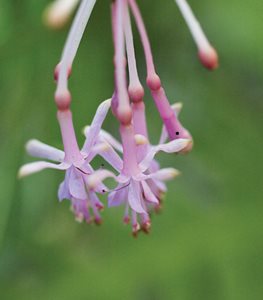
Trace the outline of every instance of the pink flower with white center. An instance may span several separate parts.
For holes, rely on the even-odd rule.
[[[98,143],[97,141],[102,124],[112,103],[110,99],[101,103],[97,110],[96,114],[90,127],[89,133],[82,150],[80,151],[77,143],[73,126],[71,113],[69,110],[63,111],[58,111],[58,120],[60,125],[65,152],[55,148],[36,140],[29,141],[26,146],[26,150],[30,155],[58,162],[59,164],[44,161],[40,161],[27,164],[21,167],[19,171],[19,176],[22,177],[35,173],[48,168],[62,170],[66,171],[65,179],[60,185],[58,193],[59,200],[70,199],[76,219],[80,221],[84,219],[88,222],[92,221],[90,210],[92,210],[94,215],[94,220],[98,225],[101,221],[99,210],[103,209],[103,205],[99,200],[96,193],[104,194],[107,190],[102,181],[108,177],[115,177],[112,172],[105,170],[100,170],[94,171],[90,163],[93,158],[102,152],[107,151],[107,147],[106,143]]]

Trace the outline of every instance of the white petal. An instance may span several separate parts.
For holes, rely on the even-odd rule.
[[[108,99],[101,103],[97,109],[96,113],[90,126],[86,136],[86,141],[84,145],[83,150],[87,152],[88,154],[91,150],[91,148],[95,143],[99,135],[101,128],[102,125],[110,108],[111,104],[111,99]]]
[[[103,180],[110,177],[116,179],[116,177],[114,173],[110,171],[101,169],[103,170],[98,170],[91,174],[92,175],[87,176],[86,182],[90,189],[94,189],[100,184],[101,184]]]
[[[141,190],[138,182],[131,180],[129,187],[128,198],[129,204],[132,209],[133,210],[137,213],[146,213],[142,205],[142,199]]]
[[[180,173],[177,169],[171,168],[164,168],[154,173],[147,175],[145,175],[145,179],[154,179],[162,181],[170,180],[174,178],[179,175],[180,175]]]
[[[105,159],[104,160],[108,162],[115,170],[120,172],[122,170],[123,166],[123,162],[122,160],[112,147],[111,146],[109,147],[103,151],[102,151],[98,154]]]
[[[73,198],[84,200],[87,198],[87,193],[85,187],[85,185],[82,173],[78,169],[74,168],[73,167],[70,171],[69,180],[68,179],[69,189],[70,193]]]
[[[100,136],[106,141],[114,148],[121,153],[123,152],[123,148],[120,142],[116,139],[110,134],[106,131],[102,129],[100,133]]]
[[[162,151],[168,153],[176,153],[187,147],[187,146],[191,141],[187,139],[176,139],[165,144],[161,144],[156,146],[151,147],[150,151],[148,153],[144,159],[143,159],[139,165],[142,172],[144,172],[149,168],[154,157],[158,152]]]
[[[58,164],[55,164],[43,161],[38,161],[40,162],[35,162],[26,164],[24,165],[19,169],[18,176],[20,178],[30,175],[34,173],[39,172],[43,170],[48,168],[61,170],[65,170],[69,168],[70,166],[69,164],[63,163],[56,165]]]
[[[147,183],[145,181],[141,181],[141,184],[143,189],[144,195],[146,199],[147,200],[153,203],[158,204],[159,204],[159,202],[157,198],[156,198],[154,194],[151,190]]]
[[[61,162],[64,160],[64,156],[65,156],[64,152],[60,150],[41,142],[41,141],[35,139],[29,140],[26,145],[26,152],[32,156],[42,158],[59,162]]]

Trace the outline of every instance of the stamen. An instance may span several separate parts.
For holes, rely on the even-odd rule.
[[[137,220],[137,214],[136,212],[132,210],[132,233],[134,237],[137,237],[138,236],[138,232],[139,232],[141,228],[140,225]]]
[[[212,70],[218,67],[218,56],[216,50],[212,47],[204,33],[199,23],[194,15],[192,10],[186,0],[175,0],[187,24],[199,51],[199,58],[202,64],[207,68],[211,70]]]
[[[125,208],[125,211],[123,219],[123,221],[125,224],[129,224],[130,222],[129,209],[129,205],[127,201]]]

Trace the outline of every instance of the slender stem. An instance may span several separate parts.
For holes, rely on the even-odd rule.
[[[125,59],[124,31],[124,17],[125,7],[127,4],[125,0],[116,0],[116,25],[114,35],[117,35],[114,39],[115,45],[115,65],[116,87],[118,98],[117,117],[121,123],[128,124],[130,123],[132,115],[126,85]]]
[[[154,66],[153,58],[150,44],[149,40],[143,20],[139,9],[135,0],[129,0],[129,3],[136,22],[141,39],[144,50],[146,60],[147,70],[147,83],[151,91],[155,104],[164,123],[166,127],[169,136],[171,140],[179,138],[189,138],[190,136],[188,132],[183,128],[173,110],[170,105],[160,81],[159,77],[156,73]]]
[[[185,20],[194,40],[198,48],[199,52],[199,57],[203,65],[209,69],[215,69],[218,65],[218,56],[216,50],[212,47],[198,21],[193,13],[193,12],[186,0],[175,0]]]
[[[61,62],[59,67],[58,82],[56,94],[64,93],[65,90],[67,90],[68,78],[68,74],[74,59],[82,37],[92,11],[95,4],[96,0],[83,0],[80,5],[69,34],[62,54]]]
[[[146,59],[147,71],[148,74],[154,74],[156,73],[155,70],[152,53],[150,44],[149,40],[144,24],[140,11],[137,4],[135,0],[128,0],[137,25],[141,38],[144,49]]]

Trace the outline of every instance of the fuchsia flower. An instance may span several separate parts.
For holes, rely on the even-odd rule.
[[[42,161],[24,165],[20,170],[19,175],[24,176],[49,168],[57,169],[66,171],[65,179],[60,185],[58,193],[59,200],[67,199],[71,201],[73,210],[77,219],[91,221],[91,210],[96,223],[101,223],[101,218],[99,212],[103,207],[97,195],[109,192],[108,201],[109,207],[125,204],[124,222],[129,223],[131,218],[132,230],[135,237],[140,229],[148,233],[150,228],[150,213],[152,208],[156,209],[160,208],[162,195],[166,190],[165,181],[174,178],[180,172],[171,167],[161,169],[155,157],[158,152],[173,153],[185,153],[191,150],[193,143],[190,133],[183,127],[178,118],[181,104],[170,105],[160,79],[156,72],[148,36],[136,0],[116,0],[112,2],[112,23],[114,47],[115,51],[114,64],[115,89],[112,98],[101,103],[90,126],[85,127],[84,131],[86,140],[81,151],[77,143],[70,109],[71,95],[68,88],[68,78],[82,37],[96,0],[82,0],[72,26],[64,48],[61,60],[55,70],[55,78],[57,82],[57,88],[55,94],[55,100],[58,110],[58,120],[61,130],[64,152],[35,140],[29,141],[26,148],[29,154],[54,161],[60,164]],[[139,78],[137,70],[130,15],[131,10],[140,35],[146,61],[147,77],[146,82],[163,123],[162,133],[158,145],[152,145],[149,140],[145,113],[144,90]],[[201,62],[209,69],[217,68],[217,54],[206,38],[199,24],[195,18],[189,6],[185,0],[175,0],[187,23],[197,45]],[[48,13],[52,14],[58,22],[65,19],[75,7],[77,0],[56,0]],[[101,128],[110,106],[119,123],[121,143]],[[118,174],[112,172],[105,169],[94,170],[91,165],[92,160],[96,155],[100,156],[112,166]],[[114,178],[118,184],[116,188],[109,191],[102,181],[109,177]],[[126,62],[128,66],[129,79],[127,85]],[[170,141],[166,142],[169,137]]]
[[[97,155],[108,150],[106,143],[98,143],[97,141],[101,126],[110,107],[110,100],[106,100],[100,104],[92,123],[85,144],[80,152],[76,140],[70,111],[62,112],[58,111],[58,118],[61,129],[65,152],[45,144],[36,140],[32,140],[27,143],[26,148],[27,152],[33,156],[59,162],[59,164],[44,161],[40,161],[27,164],[21,167],[19,171],[19,176],[22,177],[35,173],[48,168],[62,170],[66,171],[65,179],[60,185],[58,193],[59,200],[67,199],[71,200],[73,210],[78,220],[84,219],[88,222],[92,221],[90,213],[90,209],[93,211],[95,223],[101,223],[101,218],[98,210],[103,210],[103,205],[98,198],[96,193],[103,194],[108,190],[102,182],[106,177],[115,177],[112,172],[105,170],[100,170],[94,171],[90,163],[93,158]]]

